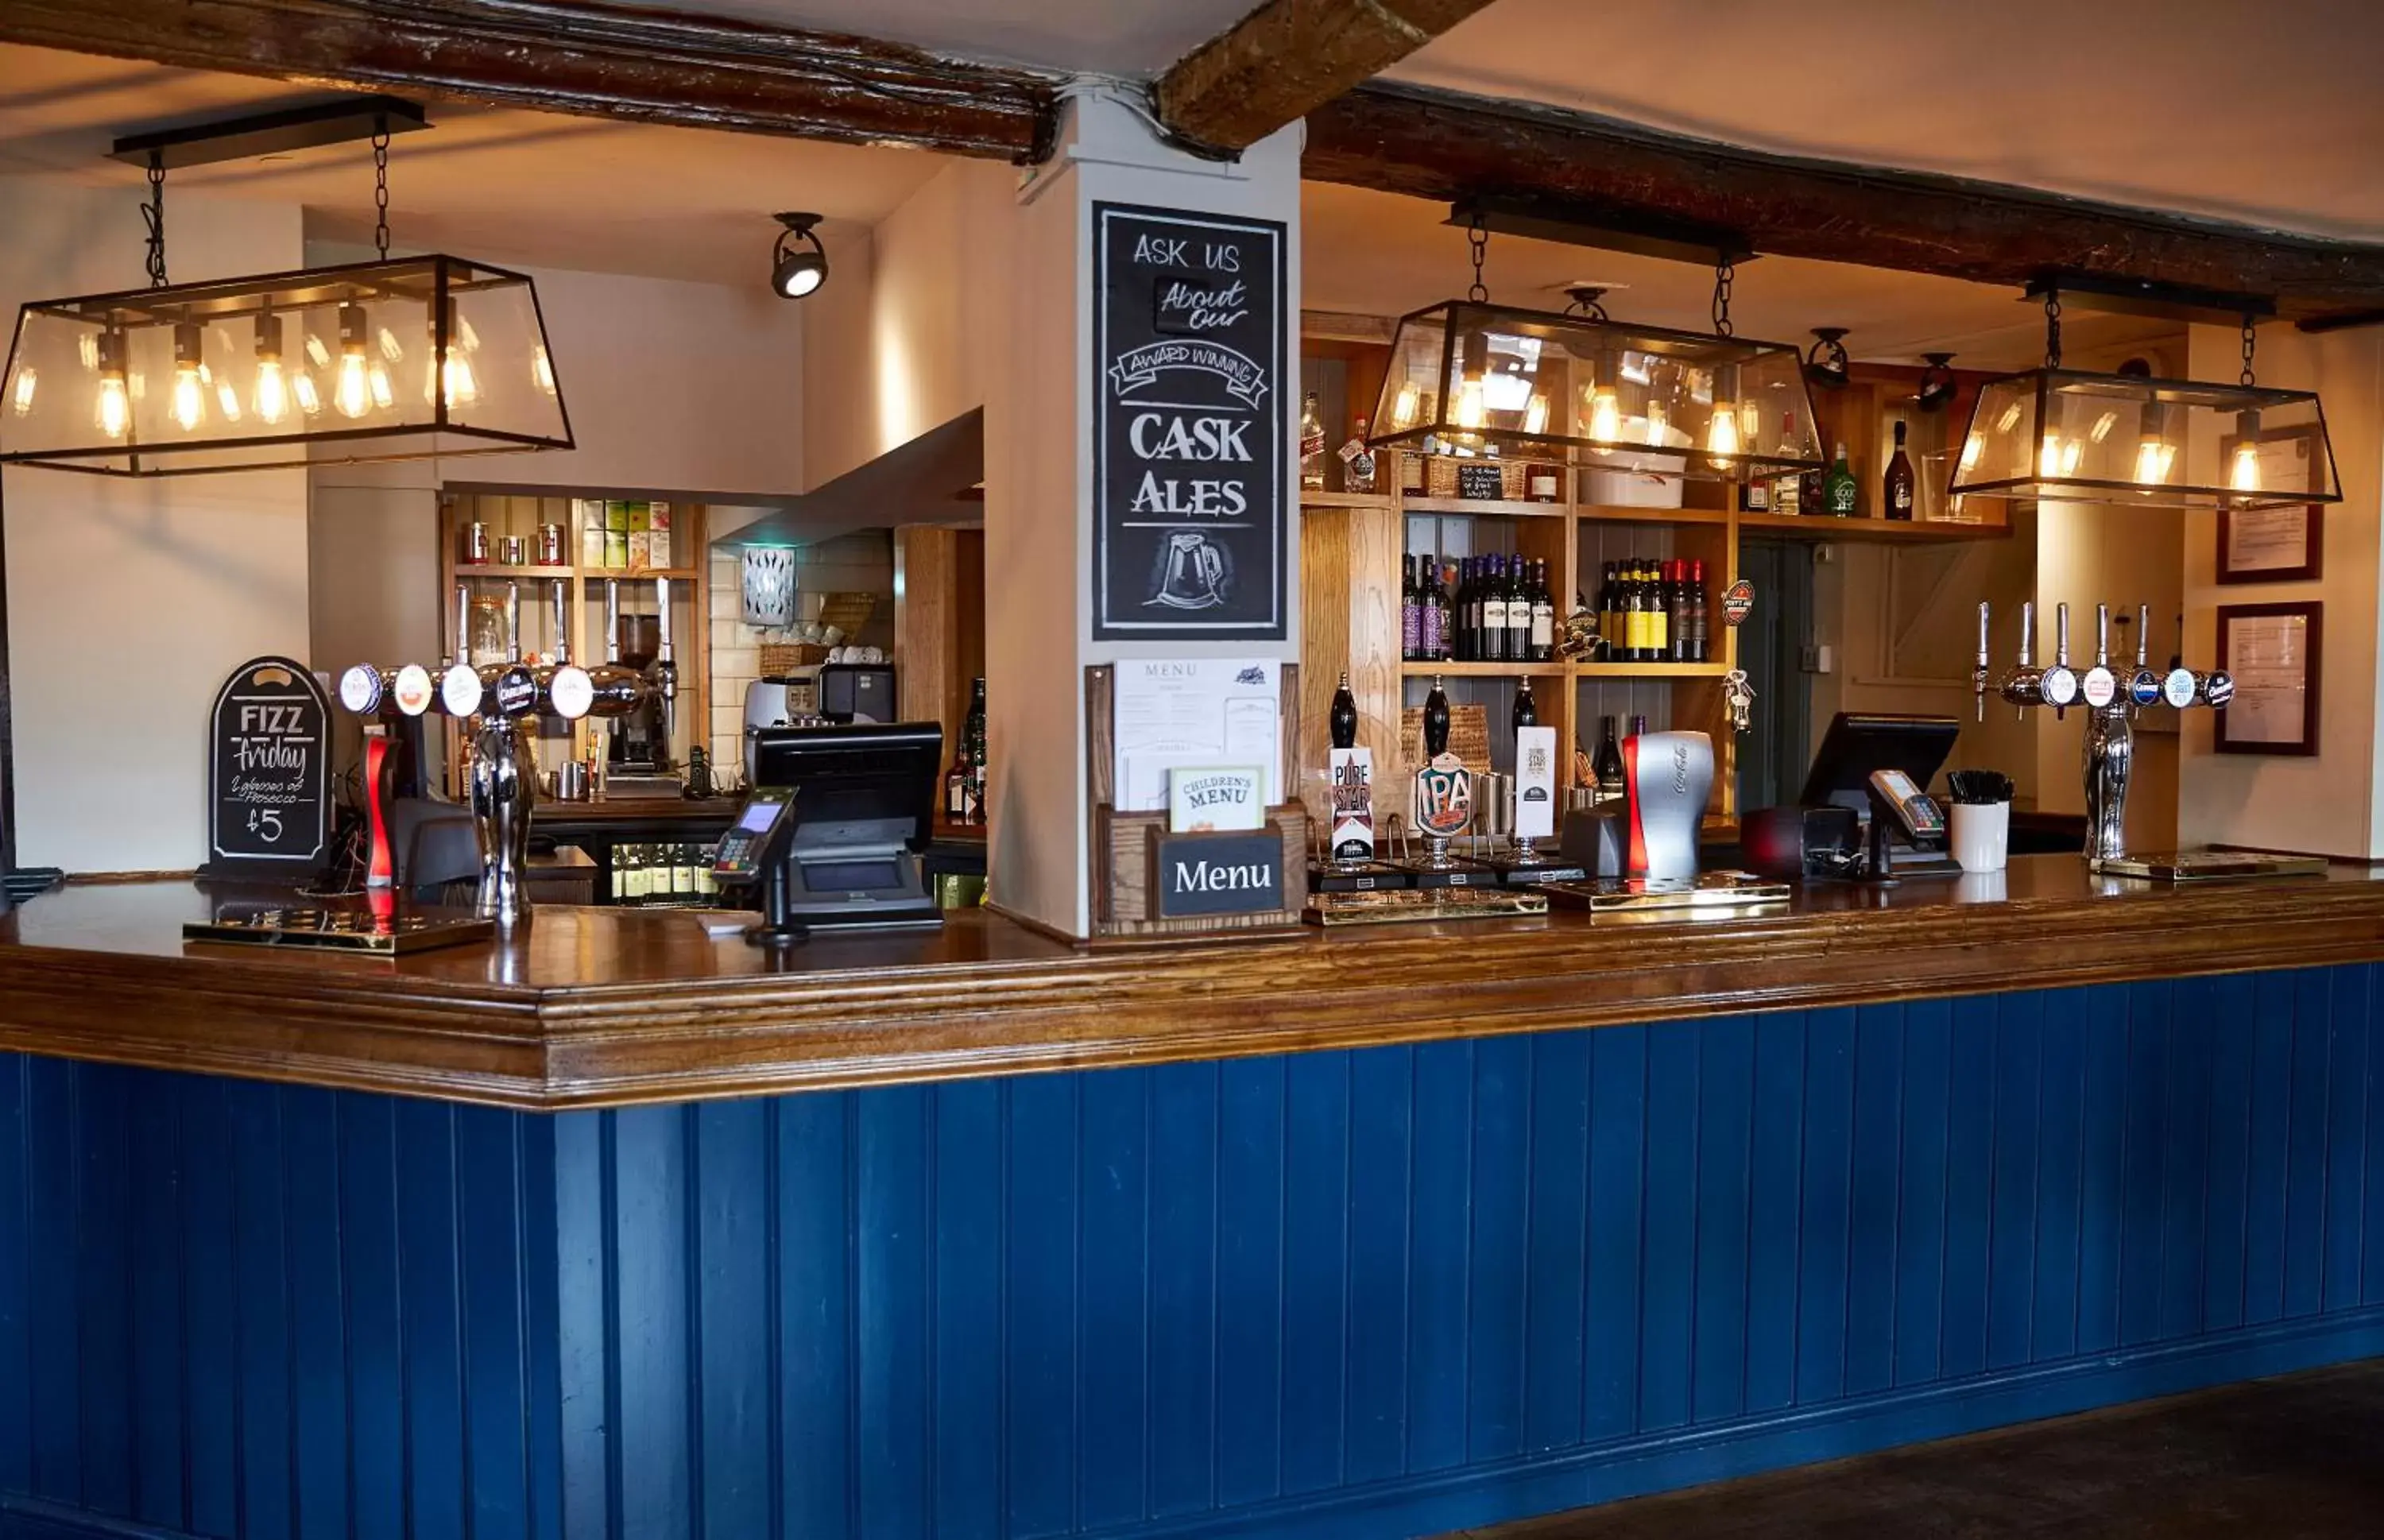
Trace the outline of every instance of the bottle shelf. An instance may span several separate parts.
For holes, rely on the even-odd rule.
[[[1430,514],[1525,518],[1569,517],[1573,514],[1573,505],[1566,502],[1546,503],[1503,500],[1422,497],[1409,496],[1402,499],[1402,510],[1410,514]]]
[[[1408,678],[1440,677],[1447,678],[1542,678],[1569,677],[1578,678],[1720,678],[1729,672],[1729,664],[1720,662],[1692,663],[1571,663],[1554,661],[1543,663],[1466,662],[1406,662],[1401,664],[1402,675]]]
[[[1682,525],[1720,527],[1726,525],[1732,516],[1727,510],[1710,509],[1589,504],[1576,506],[1577,516],[1585,521],[1647,524],[1667,526]]]
[[[1973,541],[2010,538],[2010,525],[1924,520],[1894,521],[1871,517],[1747,513],[1736,515],[1741,530],[1769,533],[1818,541],[1920,544]]]
[[[1339,492],[1305,489],[1298,493],[1301,507],[1383,509],[1391,506],[1392,500],[1389,493]]]

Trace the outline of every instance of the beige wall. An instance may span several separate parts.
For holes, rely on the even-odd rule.
[[[2366,858],[2384,854],[2375,742],[2378,718],[2378,517],[2384,500],[2384,333],[2370,328],[2311,337],[2273,324],[2261,329],[2257,358],[2260,383],[2321,391],[2344,501],[2325,510],[2323,581],[2218,587],[2214,582],[2216,515],[2188,515],[2184,544],[2189,665],[2205,668],[2216,664],[2216,608],[2226,604],[2313,598],[2324,603],[2318,755],[2307,758],[2214,753],[2210,713],[2185,713],[2180,771],[2180,824],[2188,844],[2220,843]],[[2196,327],[2191,341],[2196,378],[2231,379],[2238,366],[2238,338],[2231,329]]]
[[[83,872],[192,869],[205,858],[207,711],[224,679],[248,657],[275,652],[310,664],[305,475],[294,471],[123,482],[35,469],[8,469],[0,487],[5,510],[19,862]],[[135,193],[0,177],[0,314],[31,300],[137,287],[145,281]],[[297,208],[169,193],[169,274],[178,280],[288,269],[303,261],[301,217]]]

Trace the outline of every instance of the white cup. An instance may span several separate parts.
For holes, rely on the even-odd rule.
[[[2010,806],[2009,801],[1984,804],[1955,803],[1950,808],[1950,844],[1953,856],[1966,873],[1993,873],[2004,871],[2007,861]]]

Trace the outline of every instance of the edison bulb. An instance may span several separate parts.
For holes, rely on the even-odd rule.
[[[205,389],[196,364],[178,363],[175,371],[168,415],[185,432],[194,431],[205,419]]]
[[[1456,400],[1453,420],[1456,427],[1465,429],[1478,429],[1483,426],[1484,415],[1483,385],[1478,377],[1462,379]]]
[[[322,402],[311,375],[302,369],[290,379],[291,392],[304,416],[311,417],[318,416],[322,408]]]
[[[1730,459],[1740,453],[1741,444],[1737,409],[1730,403],[1720,403],[1715,407],[1709,425],[1706,446],[1708,453],[1716,457],[1713,462],[1717,468],[1730,468]]]
[[[1391,424],[1396,431],[1414,426],[1420,407],[1420,390],[1413,381],[1401,384],[1395,399]],[[542,346],[537,352],[535,360],[541,390],[550,394],[553,393],[553,373]]]
[[[1645,427],[1645,440],[1650,446],[1662,447],[1668,445],[1670,435],[1668,409],[1660,400],[1651,400],[1646,407]]]
[[[1622,429],[1618,391],[1610,385],[1595,388],[1592,394],[1588,436],[1594,440],[1606,442],[1619,441],[1621,437]]]
[[[84,331],[78,335],[78,351],[82,366],[86,371],[96,372],[100,364],[100,346],[98,333]]]
[[[462,354],[452,353],[444,365],[445,387],[448,407],[475,404],[478,398],[477,378],[469,359]]]
[[[378,409],[388,410],[393,405],[393,389],[386,369],[379,361],[370,362],[366,372],[368,386],[373,404]]]
[[[556,381],[549,354],[542,344],[535,348],[532,361],[534,383],[542,393],[552,396],[557,393]],[[1410,385],[1403,387],[1400,400],[1404,412],[1402,426],[1411,426],[1414,420],[1415,408],[1414,387]]]
[[[398,363],[404,360],[404,349],[391,330],[384,325],[378,329],[379,347],[383,357],[390,363]]]
[[[258,418],[267,425],[279,425],[286,417],[289,407],[289,387],[279,357],[259,358],[252,396],[252,404]]]
[[[2116,426],[2118,419],[2118,413],[2107,410],[2099,416],[2090,431],[2089,437],[2092,442],[2099,445],[2106,439]]]
[[[28,416],[31,410],[34,403],[38,383],[37,372],[31,366],[19,368],[10,393],[11,406],[15,416],[21,417]]]
[[[2021,403],[2015,401],[2008,404],[2006,408],[1998,419],[1995,431],[1999,434],[2009,434],[2018,422],[2023,408]]]
[[[2036,473],[2042,478],[2056,478],[2063,474],[2061,467],[2065,442],[2058,433],[2047,432],[2042,436]]]
[[[360,348],[342,352],[333,398],[334,405],[341,415],[353,419],[361,417],[372,406],[366,359]]]
[[[2258,451],[2255,441],[2247,439],[2238,443],[2232,453],[2228,482],[2230,490],[2244,492],[2256,492],[2262,490]]]
[[[120,370],[103,372],[95,403],[94,425],[108,439],[122,439],[130,428],[130,405],[125,378]]]
[[[242,420],[242,409],[239,393],[228,379],[216,383],[216,393],[219,408],[225,420],[230,423],[237,423]]]
[[[2145,436],[2140,442],[2135,461],[2133,479],[2147,486],[2166,483],[2173,465],[2175,449],[2157,436]]]
[[[1546,396],[1543,393],[1535,393],[1530,398],[1525,413],[1523,430],[1526,434],[1535,436],[1545,434],[1548,424],[1549,407]]]

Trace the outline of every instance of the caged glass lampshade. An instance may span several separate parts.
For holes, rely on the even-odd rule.
[[[1977,494],[2030,502],[2085,502],[2158,508],[2246,510],[2341,501],[2340,483],[2319,397],[2310,392],[2043,367],[1984,384],[1957,453],[1949,491],[1954,499]]]
[[[1401,317],[1370,441],[1448,455],[1566,460],[1575,466],[1695,480],[1738,482],[1825,466],[1797,350],[1792,345],[1455,300]]]
[[[532,281],[527,276],[452,256],[428,255],[30,304],[21,308],[0,393],[0,462],[125,476],[172,475],[574,447]]]

